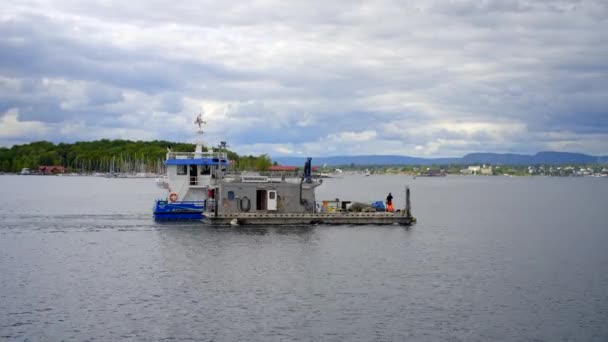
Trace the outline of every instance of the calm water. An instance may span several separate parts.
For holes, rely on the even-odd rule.
[[[197,224],[157,224],[151,218],[152,201],[161,194],[151,179],[111,179],[80,177],[0,176],[0,340],[212,340],[216,341],[259,340],[388,341],[392,340],[509,341],[607,341],[608,333],[608,179],[582,178],[453,177],[412,179],[404,176],[351,177],[327,180],[318,191],[318,199],[382,200],[392,190],[397,207],[403,206],[403,185],[411,185],[414,213],[420,222],[412,228],[363,226],[357,227],[210,228]]]

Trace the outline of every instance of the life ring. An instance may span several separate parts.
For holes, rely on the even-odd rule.
[[[241,211],[246,212],[248,212],[251,208],[251,202],[247,196],[243,196],[240,200],[240,203]],[[246,207],[245,205],[246,202]]]
[[[176,202],[178,198],[178,195],[175,193],[171,193],[168,198],[170,202]]]

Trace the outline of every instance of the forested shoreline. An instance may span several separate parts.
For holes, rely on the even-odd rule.
[[[95,141],[56,144],[46,141],[41,141],[20,145],[15,145],[9,148],[0,146],[0,172],[18,172],[23,168],[35,169],[43,165],[62,165],[70,172],[80,172],[84,173],[97,172],[150,172],[157,173],[162,172],[168,146],[175,152],[193,152],[195,145],[190,143],[178,143],[161,140],[147,141],[113,140],[104,139]],[[240,170],[266,170],[271,164],[270,158],[265,154],[258,156],[240,156],[234,152],[226,150],[228,157],[233,163],[233,167]],[[204,147],[205,152],[208,147]]]

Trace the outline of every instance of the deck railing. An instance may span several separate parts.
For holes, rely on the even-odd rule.
[[[167,159],[191,159],[195,157],[196,153],[194,152],[168,152],[167,155]],[[216,158],[220,159],[227,160],[227,153],[225,152],[217,152],[213,151],[215,152],[203,152],[199,154],[204,158]]]

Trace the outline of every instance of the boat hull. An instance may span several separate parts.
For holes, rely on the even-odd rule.
[[[184,220],[186,221],[201,220],[205,217],[204,213],[205,207],[203,202],[188,201],[170,202],[163,200],[156,200],[153,213],[155,220],[164,221],[179,221]]]

